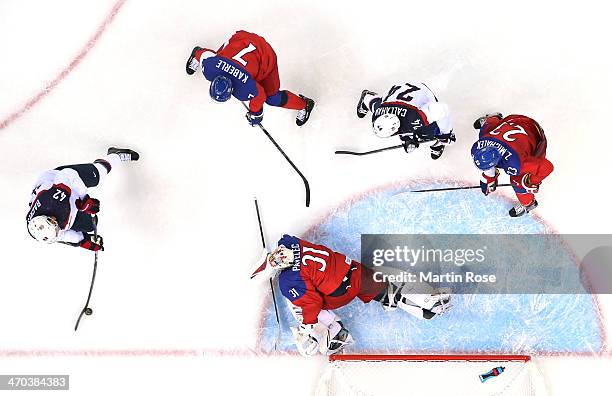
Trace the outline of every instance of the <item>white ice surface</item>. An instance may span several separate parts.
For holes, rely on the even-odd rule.
[[[475,135],[470,123],[485,111],[524,113],[537,119],[546,131],[555,172],[541,189],[539,214],[561,233],[610,233],[607,143],[612,59],[608,53],[610,29],[606,7],[592,0],[576,4],[519,1],[497,6],[490,2],[330,2],[235,1],[221,3],[127,0],[87,55],[49,94],[0,132],[0,179],[3,183],[0,205],[0,298],[3,317],[0,323],[0,373],[70,373],[73,377],[73,394],[148,393],[167,394],[177,385],[176,394],[218,394],[243,392],[309,394],[323,359],[305,362],[296,357],[232,358],[217,351],[244,353],[255,346],[263,299],[268,289],[250,286],[247,273],[260,248],[252,197],[258,196],[270,245],[281,232],[300,234],[340,202],[369,188],[412,177],[478,180],[468,154]],[[90,2],[60,0],[53,2],[0,1],[0,124],[62,72],[86,45],[116,3],[109,0]],[[259,130],[247,126],[240,103],[216,105],[208,99],[206,82],[198,75],[189,77],[184,74],[184,62],[194,44],[217,47],[237,28],[264,34],[278,52],[282,86],[317,99],[317,107],[307,127],[296,128],[293,112],[266,107],[264,124],[312,182],[312,208],[304,209],[302,184]],[[103,155],[108,145],[128,145],[142,152],[142,161],[115,170],[97,196],[103,200],[100,229],[108,248],[101,256],[93,303],[95,312],[75,335],[70,329],[88,288],[92,257],[81,249],[36,244],[27,236],[24,219],[32,183],[40,172],[64,164],[87,162]],[[334,158],[334,148],[369,149],[397,143],[374,138],[367,122],[354,117],[355,101],[362,89],[384,90],[395,82],[409,79],[423,80],[452,108],[458,141],[434,164],[424,150],[408,156],[397,151],[364,158]],[[611,361],[591,358],[554,358],[544,369],[556,394],[570,394],[571,387],[603,389]],[[171,348],[207,353],[204,358],[182,357],[102,358],[88,357],[42,358],[6,357],[9,350],[56,351],[139,349],[158,350]],[[100,382],[100,374],[116,376],[116,382]]]

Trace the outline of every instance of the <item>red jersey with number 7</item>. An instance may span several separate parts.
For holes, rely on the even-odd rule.
[[[264,38],[256,34],[240,30],[236,32],[228,41],[219,48],[217,55],[238,63],[259,83],[272,72],[276,68],[277,62],[276,55],[274,51]]]
[[[238,31],[216,52],[209,49],[204,49],[197,55],[202,67],[203,76],[211,82],[218,76],[225,76],[233,82],[233,90],[232,95],[241,101],[249,101],[249,109],[252,113],[261,111],[268,96],[277,93],[279,84],[276,55],[273,49],[261,36],[245,31]]]

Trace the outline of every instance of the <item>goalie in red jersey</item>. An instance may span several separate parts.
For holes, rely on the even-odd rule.
[[[281,293],[289,301],[292,312],[299,324],[292,328],[298,351],[303,355],[308,356],[318,354],[334,354],[352,341],[349,331],[345,328],[339,318],[332,310],[346,305],[358,297],[364,304],[373,301],[380,302],[385,310],[393,310],[399,308],[421,319],[431,319],[437,314],[445,313],[450,307],[450,295],[445,291],[436,291],[431,286],[419,284],[393,283],[382,280],[377,281],[373,270],[349,258],[322,245],[316,245],[291,235],[284,235],[278,242],[278,247],[271,253],[265,252],[258,262],[258,266],[251,278],[267,274],[264,278],[278,274]]]
[[[296,123],[300,127],[308,121],[315,104],[313,100],[302,95],[297,95],[287,90],[280,90],[280,81],[276,53],[267,41],[261,36],[241,30],[237,32],[224,44],[216,51],[196,46],[192,51],[186,65],[186,71],[188,75],[194,74],[201,65],[204,77],[211,82],[210,89],[211,98],[217,102],[225,102],[233,96],[242,101],[249,101],[249,110],[246,116],[249,123],[253,126],[260,124],[263,118],[263,104],[297,110]]]
[[[510,217],[519,217],[535,209],[539,205],[534,194],[538,192],[542,182],[554,169],[553,165],[546,157],[547,141],[543,130],[537,122],[530,118],[522,115],[510,115],[503,118],[500,112],[484,116],[475,121],[474,128],[480,130],[478,141],[474,143],[471,150],[474,163],[482,172],[480,185],[483,193],[487,195],[494,191],[498,183],[499,169],[503,169],[510,177],[510,181],[513,187],[519,202],[509,212]]]

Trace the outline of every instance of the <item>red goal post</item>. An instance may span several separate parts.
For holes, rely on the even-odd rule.
[[[475,396],[480,395],[504,395],[531,396],[548,395],[544,379],[529,355],[489,354],[418,354],[414,355],[388,354],[346,354],[331,356],[317,387],[316,396],[345,395],[385,395],[394,394],[411,395],[446,394]],[[492,375],[484,381],[479,377],[495,369],[499,375]],[[499,367],[504,367],[500,373]]]
[[[516,361],[529,362],[532,358],[528,355],[522,355],[484,354],[480,355],[470,354],[418,354],[407,355],[363,354],[345,354],[343,355],[332,355],[328,358],[330,362],[339,361],[502,361]]]

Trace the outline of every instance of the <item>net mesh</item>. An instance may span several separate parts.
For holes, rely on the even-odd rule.
[[[331,395],[353,395],[366,396],[398,394],[407,395],[447,394],[476,396],[481,395],[547,395],[545,383],[534,362],[525,356],[507,357],[498,356],[492,357],[479,357],[437,356],[429,357],[387,356],[383,358],[372,356],[362,356],[348,357],[342,356],[341,359],[332,360],[318,383],[316,396]],[[480,376],[498,367],[505,367],[501,374],[482,382]]]

